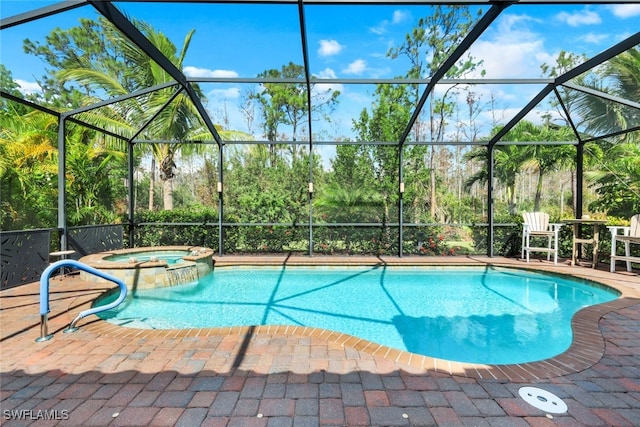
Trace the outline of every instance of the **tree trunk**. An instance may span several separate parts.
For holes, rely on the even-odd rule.
[[[151,162],[151,166],[150,171],[151,171],[149,183],[149,198],[148,207],[149,211],[153,211],[154,209],[154,194],[155,180],[156,164],[155,159],[156,158],[152,157]]]
[[[173,210],[173,187],[171,179],[167,179],[163,181],[163,200],[164,210]]]
[[[512,184],[507,186],[508,209],[510,215],[514,215],[517,213],[516,206],[517,206],[516,199],[516,188],[517,188],[515,183]]]
[[[572,169],[571,174],[571,184],[572,200],[572,204],[574,215],[578,212],[577,190],[577,175]]]
[[[436,221],[435,220],[437,206],[436,205],[436,186],[435,163],[435,145],[431,145],[430,166],[430,212],[432,220]]]
[[[541,203],[541,197],[543,181],[543,173],[540,169],[539,173],[536,186],[536,190],[534,202],[534,211],[539,211]]]

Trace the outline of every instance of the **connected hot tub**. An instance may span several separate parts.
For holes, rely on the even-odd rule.
[[[117,250],[88,255],[80,259],[79,261],[123,280],[129,290],[146,289],[171,286],[193,282],[213,271],[213,249],[196,246],[167,246],[165,247],[145,247]],[[80,275],[81,279],[91,282],[96,282],[104,280],[96,276],[86,274],[81,271]]]

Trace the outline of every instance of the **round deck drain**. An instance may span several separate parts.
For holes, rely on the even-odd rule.
[[[547,413],[560,414],[567,412],[568,408],[565,402],[563,402],[560,398],[545,390],[534,387],[523,387],[519,389],[519,394],[521,398],[531,405]]]

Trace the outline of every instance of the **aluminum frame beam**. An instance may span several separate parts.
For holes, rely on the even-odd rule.
[[[433,80],[430,78],[392,78],[380,79],[376,78],[364,79],[342,78],[319,78],[311,75],[309,82],[316,84],[332,84],[336,83],[347,84],[428,84]],[[254,83],[258,84],[262,83],[303,84],[307,82],[307,79],[291,78],[251,77],[187,77],[188,82],[203,83]],[[501,79],[497,78],[492,79],[488,78],[449,79],[443,78],[437,84],[445,85],[468,84],[486,85],[497,84],[529,84],[529,85],[554,83],[554,79],[550,78],[505,78]]]
[[[311,79],[309,63],[308,42],[304,10],[304,0],[298,0],[298,9],[300,28],[300,32],[305,74],[305,83],[307,98],[308,139],[309,151],[311,153],[313,149],[312,116],[312,100]],[[309,169],[309,186],[308,195],[309,221],[311,225],[313,218],[313,206],[312,202],[313,194],[313,162],[310,160]],[[309,229],[309,240],[308,255],[313,256],[313,228],[310,224]],[[292,136],[295,140],[295,135]]]
[[[451,54],[434,74],[431,78],[416,107],[399,142],[401,147],[404,144],[420,114],[429,95],[439,80],[444,77],[449,70],[462,56],[500,14],[506,8],[514,2],[508,1],[501,1],[499,2],[494,2],[491,8],[483,16]]]
[[[572,79],[590,70],[608,60],[640,44],[640,32],[638,32],[570,70],[555,79],[554,83],[550,83],[544,88],[522,109],[517,114],[490,140],[489,145],[492,146],[503,137],[550,93],[558,86],[566,84]],[[573,123],[571,116],[566,119]],[[572,123],[572,128],[576,125]]]
[[[133,92],[113,98],[108,99],[89,105],[85,106],[72,110],[65,112],[70,116],[89,111],[130,99],[160,90],[178,85],[178,83],[174,81],[175,82],[169,82]]]
[[[506,0],[429,0],[425,1],[419,0],[401,0],[397,1],[389,0],[303,0],[304,5],[345,5],[361,4],[384,5],[459,5],[463,6],[467,5],[492,5]],[[248,4],[288,4],[295,5],[299,0],[196,0],[113,0],[117,2],[125,3],[129,2],[146,3],[173,3],[177,1],[184,3],[197,3]],[[570,5],[593,4],[636,4],[640,3],[638,0],[560,0],[516,0],[517,3],[524,4],[537,4],[548,5],[561,4]]]
[[[604,92],[598,90],[575,84],[571,82],[565,82],[561,86],[584,93],[590,95],[624,105],[633,108],[640,109],[640,102],[636,102],[629,100]]]
[[[115,7],[110,2],[95,0],[87,0],[91,5],[108,20],[120,31],[142,50],[184,88],[201,117],[209,131],[219,145],[223,144],[222,140],[217,131],[207,112],[192,86],[187,80],[185,75],[154,45]]]
[[[0,30],[10,28],[21,24],[26,23],[63,12],[87,5],[87,0],[68,0],[66,1],[47,6],[27,12],[9,17],[0,20]]]
[[[85,122],[74,117],[68,115],[68,112],[59,112],[43,106],[21,98],[0,90],[0,98],[6,98],[34,109],[54,116],[58,118],[64,116],[66,120],[88,128],[105,134],[112,137],[126,141],[126,137]]]

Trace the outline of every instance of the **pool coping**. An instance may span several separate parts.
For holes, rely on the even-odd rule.
[[[607,313],[635,305],[640,302],[640,278],[637,274],[624,272],[612,273],[605,271],[539,261],[528,263],[516,259],[480,257],[463,257],[439,258],[413,257],[370,257],[362,256],[346,257],[273,255],[269,256],[235,256],[213,257],[214,267],[253,266],[372,266],[376,265],[397,266],[477,266],[515,268],[552,273],[586,279],[615,289],[621,293],[618,299],[582,309],[572,318],[573,342],[566,351],[552,358],[533,362],[503,365],[478,364],[452,361],[420,355],[378,344],[350,335],[319,328],[285,325],[278,325],[177,329],[143,329],[123,327],[100,319],[84,319],[78,325],[83,329],[101,335],[123,339],[204,337],[233,335],[248,338],[262,334],[317,338],[415,368],[445,374],[480,379],[508,380],[514,382],[529,382],[568,375],[589,368],[598,362],[604,354],[605,342],[599,327],[599,320]],[[96,298],[94,294],[77,297],[68,305],[75,312],[83,306],[91,304]],[[66,314],[71,320],[73,315],[67,310]]]

